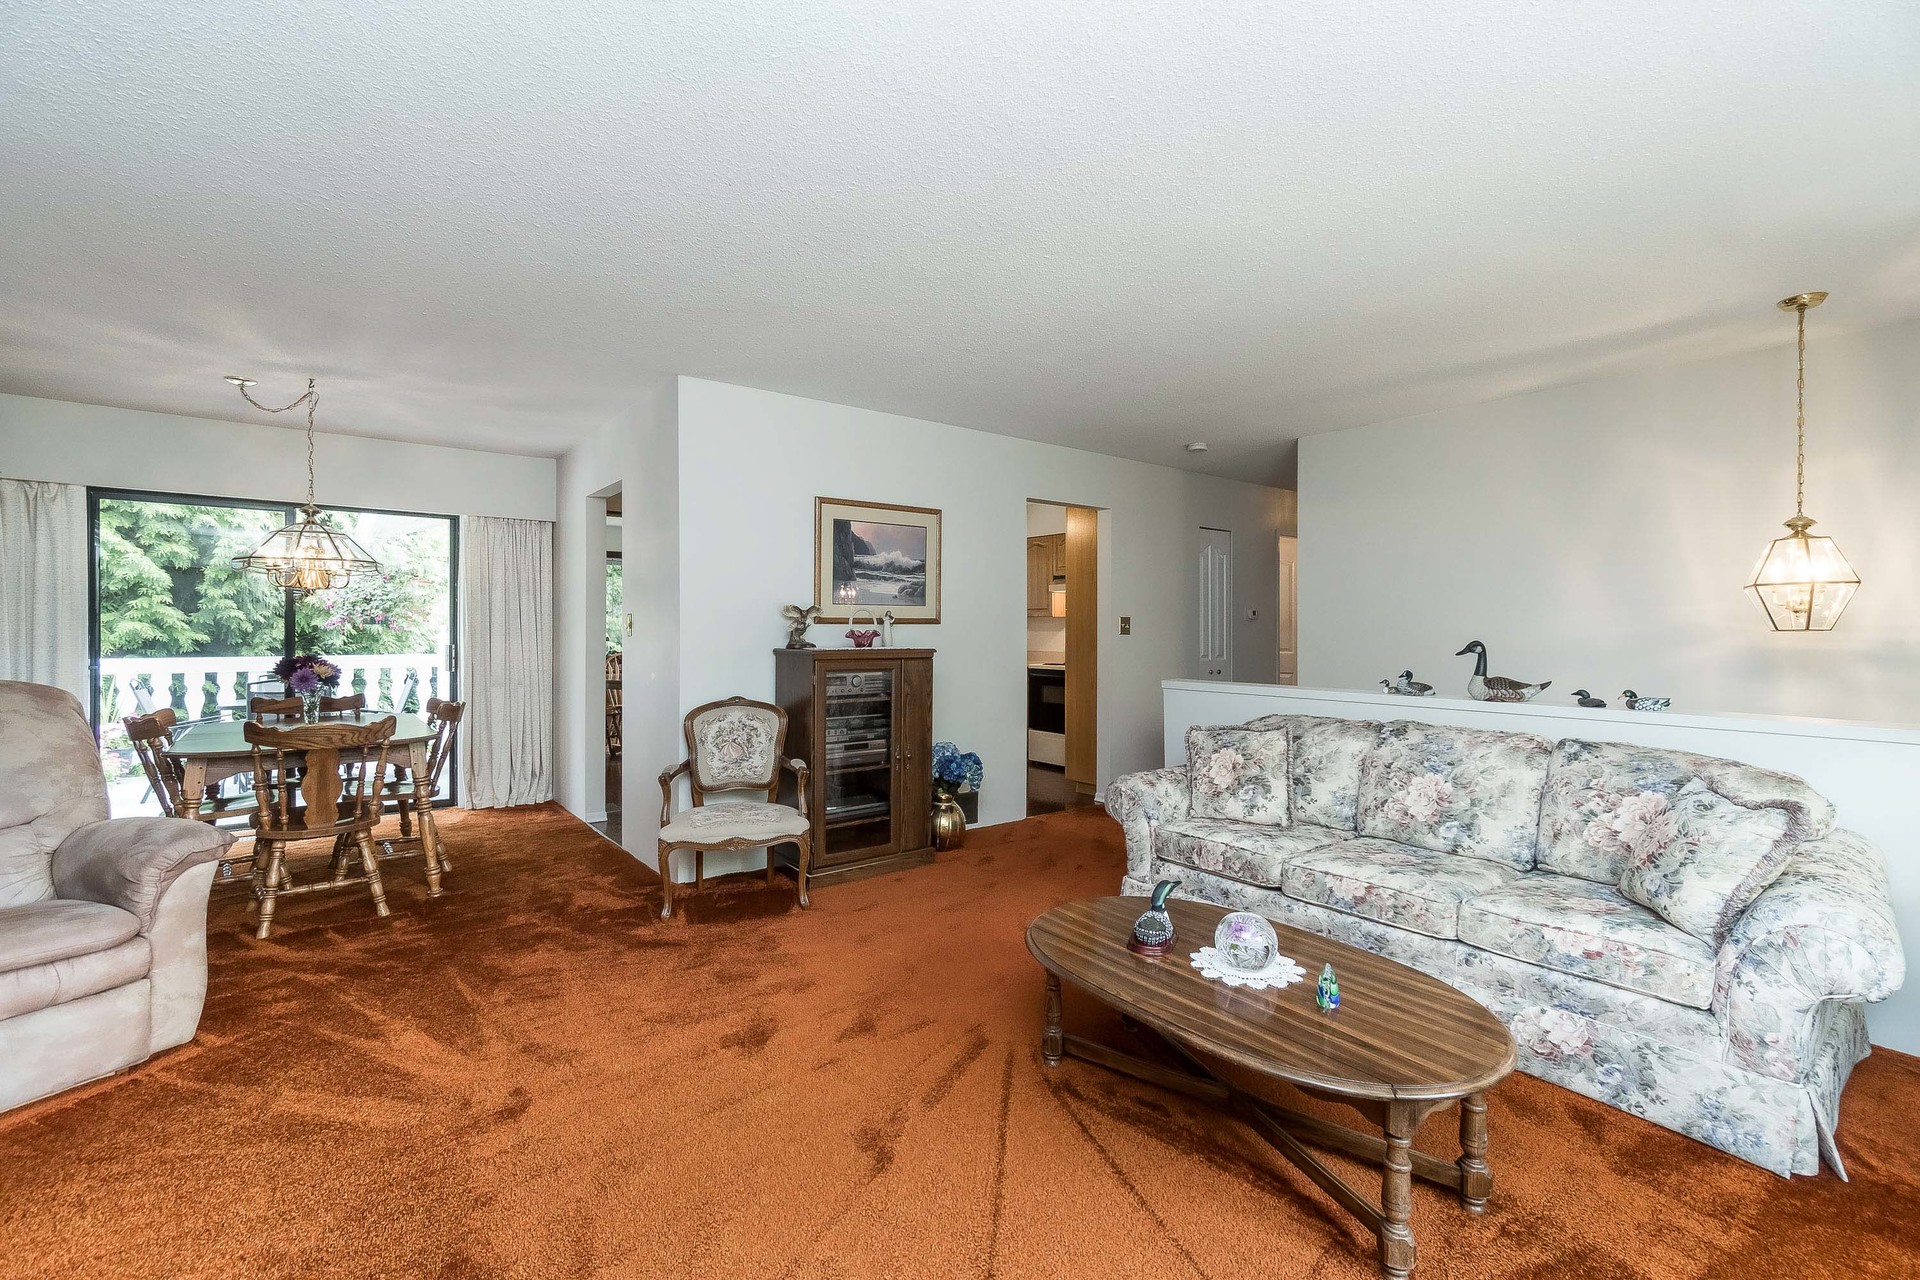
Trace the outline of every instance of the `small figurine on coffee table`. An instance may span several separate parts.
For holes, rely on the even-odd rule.
[[[1174,940],[1174,929],[1165,905],[1168,895],[1178,882],[1173,880],[1163,880],[1156,884],[1151,897],[1149,910],[1142,914],[1135,923],[1128,945],[1129,951],[1146,956],[1158,956],[1166,954],[1171,948]]]
[[[1341,1002],[1341,998],[1337,979],[1332,965],[1328,962],[1324,967],[1318,981],[1315,996],[1316,1004],[1324,1011],[1332,1011],[1338,1008]]]

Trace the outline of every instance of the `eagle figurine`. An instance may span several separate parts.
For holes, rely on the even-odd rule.
[[[822,611],[818,605],[787,605],[782,607],[782,616],[786,619],[789,633],[785,648],[792,650],[811,649],[815,647],[805,636],[806,631]]]

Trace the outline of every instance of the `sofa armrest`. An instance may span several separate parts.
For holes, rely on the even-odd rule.
[[[96,822],[76,829],[55,849],[51,869],[55,893],[59,898],[99,902],[122,908],[139,918],[143,935],[151,931],[161,899],[174,881],[193,867],[217,860],[233,842],[234,836],[205,823],[167,817],[135,817]]]
[[[1718,953],[1713,1008],[1727,1032],[1731,1060],[1758,1072],[1781,1079],[1802,1080],[1815,1061],[1820,1006],[1830,1001],[1867,1003],[1884,999],[1903,984],[1905,969],[1902,945],[1893,918],[1884,859],[1876,847],[1854,832],[1837,830],[1822,838],[1798,845],[1783,874],[1738,918]]]
[[[1148,886],[1152,853],[1152,828],[1165,822],[1185,818],[1190,811],[1190,788],[1186,769],[1182,767],[1141,772],[1122,776],[1111,783],[1105,797],[1105,807],[1110,815],[1120,822],[1125,836],[1129,879]]]

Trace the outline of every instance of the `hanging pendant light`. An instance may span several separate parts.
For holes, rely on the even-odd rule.
[[[1798,334],[1796,516],[1784,522],[1790,533],[1768,545],[1747,588],[1776,631],[1831,631],[1860,585],[1860,579],[1830,537],[1808,533],[1816,522],[1804,515],[1805,429],[1805,312],[1827,300],[1826,292],[1808,292],[1780,300],[1778,308],[1797,312]]]
[[[314,379],[309,378],[306,393],[289,404],[275,409],[258,403],[247,390],[255,380],[230,375],[225,380],[235,385],[249,404],[268,413],[282,413],[304,403],[307,407],[307,452],[308,486],[306,503],[300,507],[300,519],[274,532],[250,554],[233,558],[234,567],[264,573],[277,588],[304,593],[345,586],[355,575],[378,574],[382,568],[346,533],[336,530],[322,517],[314,499],[314,415],[318,399]]]

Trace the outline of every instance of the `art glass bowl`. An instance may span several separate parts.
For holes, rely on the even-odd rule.
[[[1215,950],[1237,968],[1248,970],[1263,970],[1279,952],[1277,934],[1269,921],[1256,913],[1243,911],[1229,914],[1222,919],[1217,927],[1214,942]]]

